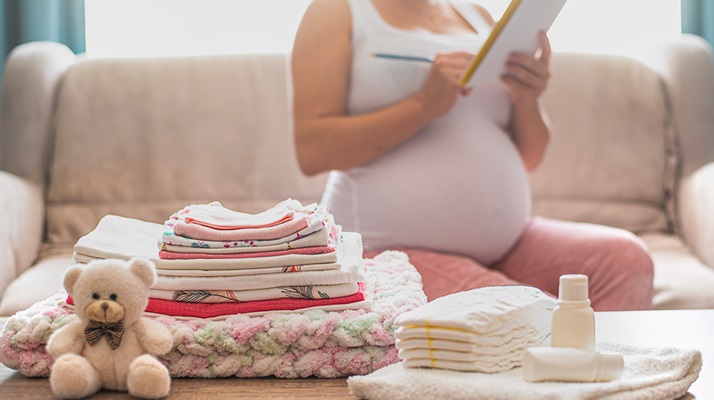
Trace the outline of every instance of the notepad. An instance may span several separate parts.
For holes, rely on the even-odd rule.
[[[567,0],[512,0],[502,17],[496,24],[480,50],[472,60],[460,80],[461,85],[477,85],[498,83],[504,70],[504,65],[511,52],[522,52],[534,54],[538,48],[538,31],[547,31],[553,23],[566,1]]]

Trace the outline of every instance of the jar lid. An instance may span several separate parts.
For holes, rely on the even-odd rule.
[[[566,301],[584,301],[588,300],[588,279],[587,275],[579,274],[567,274],[560,276],[559,287],[559,300]]]

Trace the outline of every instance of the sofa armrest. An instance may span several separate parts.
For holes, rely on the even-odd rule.
[[[714,161],[714,137],[711,133],[714,126],[714,102],[710,101],[714,93],[714,58],[712,48],[704,38],[689,34],[683,34],[679,40],[666,44],[660,55],[662,57],[654,66],[661,74],[669,94],[671,119],[677,138],[681,158],[679,167],[683,176],[688,176],[703,166]]]
[[[59,86],[66,70],[78,59],[67,46],[53,42],[29,42],[14,48],[7,58],[5,73],[2,83],[2,114],[0,118],[0,149],[2,153],[0,169],[11,173],[34,183],[45,185],[49,168],[50,153],[53,140],[51,136],[55,115],[55,102]]]
[[[714,163],[710,163],[683,178],[679,191],[679,205],[678,209],[683,239],[707,266],[714,268],[714,167]]]
[[[41,188],[37,184],[0,170],[0,297],[10,282],[32,265],[38,255],[42,242],[43,235],[45,206]]]

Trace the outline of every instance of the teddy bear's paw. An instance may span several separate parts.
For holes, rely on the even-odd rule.
[[[167,368],[152,356],[146,354],[136,358],[130,365],[127,380],[128,392],[133,396],[148,399],[156,399],[166,397],[170,389],[170,377]]]
[[[101,381],[98,373],[85,357],[74,354],[66,354],[56,359],[53,365],[50,376],[50,382],[53,393],[58,397],[74,399],[87,397],[97,392],[101,387]]]

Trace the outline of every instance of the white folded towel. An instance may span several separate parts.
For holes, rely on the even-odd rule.
[[[401,363],[391,365],[365,376],[353,376],[348,379],[348,387],[354,396],[375,400],[424,399],[493,399],[594,399],[631,400],[638,399],[657,400],[674,399],[684,395],[699,375],[702,361],[700,351],[693,349],[667,348],[650,348],[617,344],[599,343],[596,350],[619,353],[624,356],[625,369],[621,378],[615,381],[594,383],[528,382],[523,379],[521,368],[493,374],[431,369],[407,368]]]

